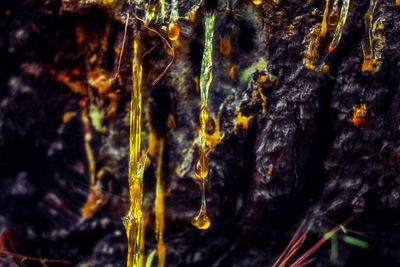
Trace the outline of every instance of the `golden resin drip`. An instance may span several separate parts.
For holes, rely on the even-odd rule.
[[[205,182],[203,178],[202,183],[202,197],[200,210],[192,217],[191,221],[192,225],[193,225],[199,229],[205,229],[209,228],[210,224],[210,220],[208,216],[207,217],[206,209],[205,190]]]
[[[157,242],[158,262],[158,267],[163,267],[165,264],[166,251],[166,247],[163,239],[163,235],[165,226],[164,215],[164,192],[163,188],[162,169],[162,159],[164,147],[164,138],[160,142],[160,147],[158,157],[158,161],[156,173],[156,187],[155,210],[155,234]]]
[[[379,0],[370,0],[370,3],[369,8],[366,13],[364,17],[365,29],[365,33],[362,42],[362,49],[364,57],[364,61],[362,66],[362,70],[363,72],[372,71],[376,62],[376,59],[374,58],[373,45],[373,16],[376,5]]]
[[[343,0],[342,6],[340,14],[340,19],[336,28],[333,39],[330,44],[329,49],[330,52],[334,50],[336,48],[340,41],[343,29],[344,26],[347,18],[350,2],[350,0]]]
[[[205,179],[208,173],[208,164],[207,159],[205,154],[206,152],[206,136],[205,129],[206,123],[208,119],[208,111],[206,106],[203,106],[201,110],[199,118],[200,122],[200,128],[199,132],[200,142],[200,157],[196,161],[194,169],[195,175],[198,179]]]
[[[329,11],[329,0],[326,0],[326,4],[324,12],[323,17],[321,28],[321,34],[320,32],[321,37],[324,37],[326,35],[327,27],[327,18]]]
[[[202,189],[202,197],[200,210],[192,217],[191,222],[193,225],[199,229],[207,229],[210,225],[210,220],[206,213],[205,186],[205,179],[208,174],[208,165],[206,155],[206,135],[205,128],[208,118],[208,111],[207,106],[208,92],[212,79],[212,48],[215,14],[211,14],[206,13],[205,22],[205,42],[201,68],[200,81],[201,109],[199,117],[200,125],[199,133],[200,145],[200,157],[196,161],[194,169],[195,176],[199,179],[201,179]]]
[[[169,39],[172,41],[174,41],[178,39],[180,34],[180,29],[179,25],[176,21],[172,20],[169,24],[168,26],[168,30],[167,34]]]
[[[130,196],[130,208],[128,213],[123,220],[126,230],[128,241],[127,267],[141,266],[140,248],[142,215],[143,185],[143,175],[146,159],[146,154],[139,159],[140,151],[141,117],[141,89],[142,77],[141,46],[137,35],[135,36],[133,46],[132,82],[132,90],[130,108],[130,151],[128,175]]]
[[[262,0],[252,0],[253,4],[256,5],[260,5],[262,2]]]

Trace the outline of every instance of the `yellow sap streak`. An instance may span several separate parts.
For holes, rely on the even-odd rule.
[[[82,105],[81,117],[84,128],[85,133],[84,136],[84,143],[88,164],[88,171],[90,175],[90,181],[91,185],[93,185],[95,181],[95,163],[93,154],[92,150],[90,146],[91,137],[90,128],[90,121],[88,117],[88,112],[86,104]]]
[[[205,155],[206,151],[206,137],[205,128],[208,118],[208,111],[207,107],[208,93],[211,82],[213,77],[212,74],[212,49],[214,26],[215,14],[210,15],[206,13],[205,22],[205,42],[201,68],[200,81],[201,110],[199,118],[200,122],[199,136],[200,142],[200,157],[197,161],[195,165],[195,172],[196,176],[200,179],[204,179],[207,175],[208,171],[208,167],[207,160]]]
[[[329,11],[329,0],[326,0],[326,4],[325,9],[323,16],[322,24],[321,29],[321,37],[324,37],[326,35],[327,27],[327,18]]]
[[[142,217],[143,182],[143,166],[144,168],[143,158],[139,163],[141,124],[141,91],[142,69],[140,50],[140,43],[137,37],[135,37],[133,47],[132,86],[132,90],[130,108],[130,152],[128,176],[129,181],[130,201],[130,208],[128,214],[124,219],[128,240],[127,267],[137,266],[141,266],[139,258],[140,250],[140,233]]]
[[[263,113],[266,113],[267,99],[267,97],[263,94],[262,89],[262,87],[261,87],[257,89],[259,90],[258,91],[260,95],[263,102],[262,105],[263,109]]]
[[[208,165],[206,155],[206,137],[205,126],[208,119],[208,114],[207,107],[202,107],[199,118],[200,122],[199,136],[200,140],[200,155],[199,159],[197,159],[195,163],[194,170],[195,176],[199,179],[205,179],[208,173]]]
[[[157,178],[156,187],[155,212],[155,235],[158,242],[157,246],[158,258],[158,267],[163,267],[165,264],[166,251],[166,247],[163,240],[163,234],[165,226],[164,215],[164,196],[162,176],[162,159],[164,147],[164,138],[160,142],[160,146],[158,158],[158,163],[156,173],[156,180]]]
[[[91,134],[89,133],[85,133],[85,149],[87,157],[89,169],[90,178],[91,184],[94,184],[95,180],[95,163],[93,154],[92,150],[90,146]]]
[[[349,6],[350,4],[350,0],[343,0],[340,16],[340,19],[335,31],[333,39],[329,47],[329,51],[333,51],[337,46],[338,45],[341,38],[343,28],[345,24],[347,18]]]
[[[362,42],[362,49],[364,57],[364,63],[363,61],[362,71],[372,71],[374,63],[375,63],[373,49],[373,34],[372,30],[373,24],[373,16],[376,5],[379,0],[370,0],[370,3],[369,8],[366,13],[364,17],[365,29],[365,33]]]
[[[212,79],[212,50],[213,36],[214,28],[215,14],[210,15],[206,13],[205,22],[205,42],[203,55],[202,62],[200,80],[201,102],[201,107],[207,107],[208,92]]]

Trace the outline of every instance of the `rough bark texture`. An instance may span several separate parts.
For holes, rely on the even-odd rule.
[[[272,266],[303,219],[311,225],[309,236],[301,251],[310,247],[328,230],[352,216],[354,221],[348,226],[348,234],[368,242],[369,248],[363,249],[339,240],[338,258],[330,254],[330,241],[317,251],[310,266],[400,266],[400,115],[399,65],[400,59],[400,9],[393,0],[379,0],[374,15],[374,21],[383,21],[382,35],[385,40],[380,50],[382,65],[377,72],[370,74],[361,71],[363,60],[361,41],[366,30],[363,19],[370,1],[353,0],[338,49],[328,54],[328,46],[335,28],[329,28],[326,37],[320,38],[316,65],[329,64],[328,73],[308,69],[302,64],[310,32],[320,26],[326,1],[269,0],[257,7],[250,1],[218,1],[214,36],[213,63],[214,78],[209,93],[210,120],[206,128],[211,136],[219,123],[222,138],[215,148],[208,147],[209,173],[206,192],[211,228],[202,232],[190,225],[190,219],[200,206],[200,189],[193,173],[193,164],[198,154],[197,135],[200,98],[194,78],[199,75],[204,41],[204,4],[197,1],[183,1],[178,9],[181,16],[200,3],[193,21],[180,19],[181,37],[175,45],[176,59],[170,70],[154,87],[151,83],[169,62],[168,49],[157,36],[151,34],[131,16],[121,70],[121,78],[113,81],[123,37],[125,16],[133,10],[142,17],[145,10],[126,5],[82,4],[77,1],[2,1],[0,27],[1,88],[0,93],[0,235],[8,228],[17,244],[16,252],[30,256],[70,260],[73,266],[125,266],[127,242],[121,219],[128,210],[127,170],[129,147],[128,117],[133,30],[143,31],[144,50],[154,49],[143,57],[143,148],[147,148],[151,129],[166,140],[164,152],[165,206],[166,229],[164,238],[167,248],[166,266]],[[82,219],[81,210],[89,194],[89,175],[84,143],[85,132],[81,116],[81,101],[88,98],[103,116],[100,129],[96,130],[91,116],[91,143],[98,171],[103,168],[106,172],[101,181],[104,198],[102,204],[90,219]],[[144,178],[144,210],[147,218],[145,255],[157,247],[154,238],[154,204],[156,157],[152,157]],[[365,123],[358,127],[352,125],[353,106],[364,102],[368,108]],[[220,53],[220,38],[231,36],[232,51],[226,56]],[[21,264],[17,257],[1,256],[2,264]],[[250,117],[248,127],[235,121],[239,114]],[[160,19],[149,25],[165,35]],[[65,112],[76,112],[70,120],[65,119]],[[234,81],[230,76],[231,66],[236,66]],[[34,261],[25,261],[26,266],[41,265]],[[168,118],[172,114],[175,124]]]

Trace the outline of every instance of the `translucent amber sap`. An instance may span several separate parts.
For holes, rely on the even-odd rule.
[[[207,102],[208,96],[208,92],[212,79],[212,44],[215,18],[215,14],[206,14],[205,19],[205,41],[200,78],[200,85],[201,107],[199,118],[200,124],[199,134],[200,146],[200,157],[195,161],[194,172],[196,177],[201,180],[201,189],[202,195],[201,202],[201,206],[198,212],[192,217],[191,222],[197,229],[207,229],[210,225],[210,220],[206,213],[205,186],[205,181],[208,174],[208,165],[206,157],[206,137],[205,128],[208,118]]]
[[[206,158],[205,153],[201,153],[200,156],[201,157],[197,160],[196,161],[194,170],[195,176],[199,179],[205,179],[208,174],[208,163]]]
[[[174,41],[178,39],[180,34],[180,29],[179,24],[175,21],[171,21],[168,26],[168,38],[172,41]]]
[[[206,209],[200,209],[196,215],[192,217],[191,223],[196,227],[199,229],[205,229],[209,228],[210,224],[210,220],[206,213]]]

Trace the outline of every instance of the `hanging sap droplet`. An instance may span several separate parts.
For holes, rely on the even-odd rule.
[[[195,176],[199,179],[204,179],[208,174],[208,164],[207,159],[205,155],[206,154],[202,152],[199,159],[197,159],[195,165],[194,170]]]
[[[172,41],[173,41],[177,40],[180,34],[180,28],[177,22],[173,21],[171,21],[168,26],[168,38]]]
[[[209,228],[210,224],[210,220],[206,213],[206,211],[205,209],[201,209],[192,217],[191,221],[192,225],[199,229],[205,229]]]
[[[262,0],[253,0],[253,4],[256,5],[260,5],[262,2]]]

